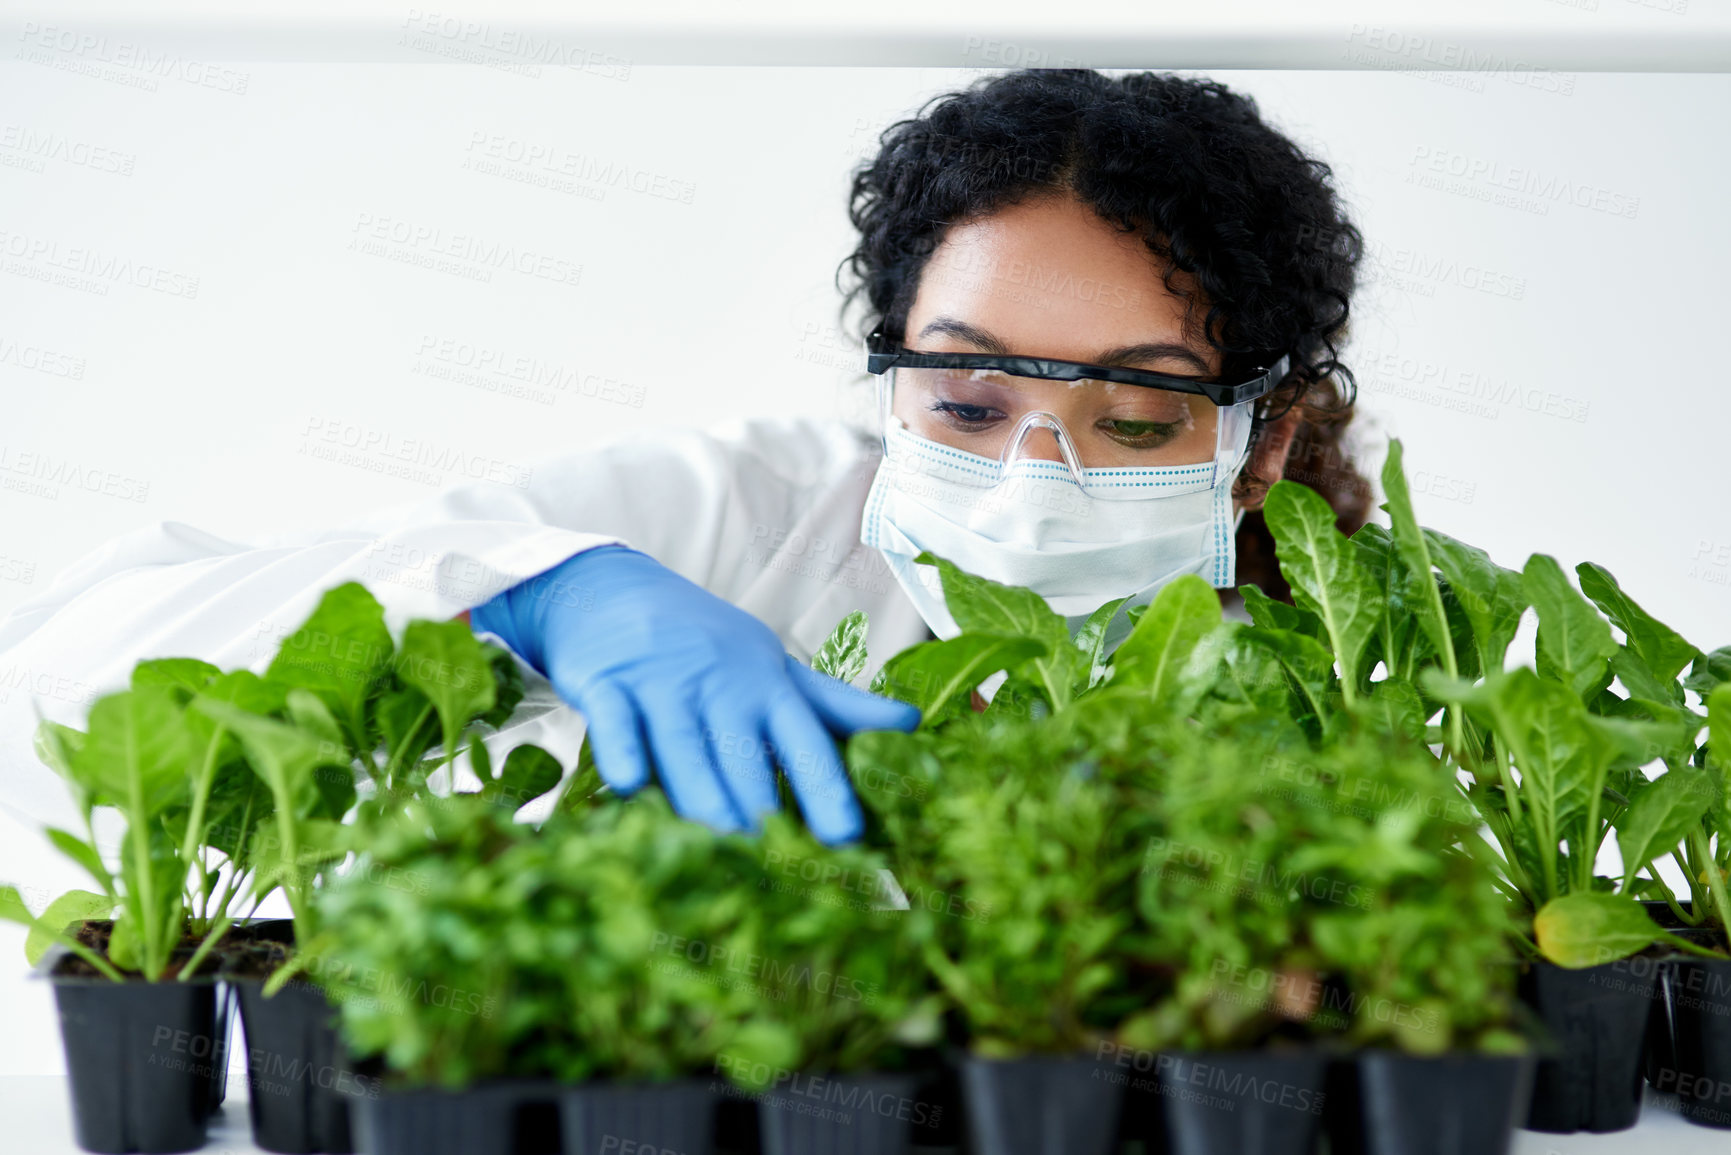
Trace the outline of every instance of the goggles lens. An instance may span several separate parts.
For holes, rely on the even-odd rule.
[[[1221,409],[1205,397],[1139,385],[1086,380],[1071,382],[1016,376],[994,369],[896,368],[885,374],[888,411],[917,436],[971,454],[1000,461],[1007,467],[1017,460],[1069,461],[1072,456],[1083,470],[1182,466],[1214,461],[1218,453]]]

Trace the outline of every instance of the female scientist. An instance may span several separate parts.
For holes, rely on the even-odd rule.
[[[1348,533],[1365,519],[1369,492],[1338,448],[1350,412],[1350,373],[1336,361],[1363,245],[1329,185],[1330,169],[1261,121],[1254,101],[1213,82],[1146,73],[1110,78],[1087,69],[998,74],[940,98],[881,134],[879,154],[854,172],[849,215],[859,231],[843,313],[863,297],[868,371],[875,375],[883,428],[870,434],[818,420],[742,420],[714,430],[632,438],[540,465],[523,490],[478,483],[332,531],[241,546],[169,521],[121,538],[69,568],[54,587],[0,624],[0,659],[98,688],[120,683],[138,658],[177,654],[261,667],[325,589],[346,579],[366,582],[392,620],[465,614],[542,675],[501,745],[538,741],[572,764],[585,722],[600,775],[623,793],[657,778],[680,813],[723,829],[750,827],[777,804],[774,766],[780,766],[818,838],[847,841],[862,827],[832,736],[917,724],[917,711],[814,672],[803,663],[845,614],[866,610],[873,664],[928,636],[954,636],[932,569],[912,562],[925,549],[989,579],[1031,587],[1073,623],[1114,597],[1144,601],[1175,576],[1198,573],[1219,588],[1250,581],[1282,593],[1259,503],[1268,485],[1289,470],[1327,496]],[[66,804],[56,784],[7,772],[15,806],[44,819]],[[31,715],[12,700],[4,724],[8,770],[31,764]]]

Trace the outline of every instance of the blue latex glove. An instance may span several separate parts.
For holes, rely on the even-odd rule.
[[[610,544],[584,551],[471,611],[471,626],[493,632],[549,680],[561,697],[584,715],[598,773],[618,793],[632,793],[649,782],[651,752],[661,785],[678,813],[723,830],[753,829],[778,803],[771,753],[788,777],[811,831],[830,845],[859,837],[864,820],[831,736],[873,729],[913,730],[921,715],[916,707],[869,693],[812,670],[790,656],[769,626],[634,549]]]

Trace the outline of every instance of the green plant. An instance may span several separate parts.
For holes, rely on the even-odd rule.
[[[1075,709],[1040,720],[988,711],[910,734],[884,731],[857,735],[848,746],[848,761],[910,907],[907,916],[922,959],[960,1016],[972,1050],[985,1057],[1077,1052],[1102,1039],[1113,1025],[1113,1004],[1124,980],[1121,942],[1134,926],[1134,893],[1143,815],[1123,809],[1089,753],[1086,730],[1072,727]]]
[[[1140,1048],[1238,1049],[1279,1039],[1332,1040],[1426,1054],[1462,1049],[1519,1050],[1514,1021],[1513,919],[1497,885],[1492,857],[1476,836],[1473,810],[1439,774],[1435,758],[1419,744],[1369,730],[1350,731],[1321,749],[1312,749],[1297,728],[1242,718],[1204,729],[1168,726],[1151,740],[1159,755],[1136,760],[1133,775],[1141,807],[1155,817],[1138,893],[1145,959],[1175,971],[1173,996],[1123,1023],[1121,1041]]]
[[[1383,475],[1391,524],[1344,537],[1322,497],[1290,481],[1273,486],[1265,508],[1294,605],[1242,588],[1251,624],[1223,621],[1215,591],[1193,577],[1171,582],[1147,608],[1130,609],[1130,636],[1109,656],[1101,644],[1117,603],[1103,607],[1074,637],[1033,592],[983,581],[932,555],[960,636],[913,647],[887,660],[872,686],[923,709],[916,734],[859,734],[846,753],[872,812],[872,835],[920,885],[1026,897],[1017,943],[1045,972],[953,919],[924,932],[927,961],[967,1018],[978,1047],[997,1052],[1074,1047],[1112,1018],[1115,982],[1162,969],[1179,993],[1159,1013],[1197,1001],[1191,1019],[1142,1021],[1143,1035],[1229,1042],[1278,1027],[1264,1016],[1233,1025],[1190,960],[1157,960],[1158,944],[1181,934],[1168,920],[1137,958],[1094,949],[1089,929],[1109,923],[1119,877],[1074,857],[1091,839],[1109,859],[1136,822],[1090,799],[1066,827],[1059,795],[1111,764],[1105,753],[1136,723],[1131,778],[1158,760],[1170,776],[1207,766],[1196,782],[1220,793],[1145,790],[1133,806],[1149,838],[1166,822],[1219,824],[1217,852],[1236,840],[1271,860],[1352,862],[1358,884],[1401,899],[1384,912],[1313,910],[1277,888],[1250,901],[1227,892],[1212,924],[1228,936],[1211,958],[1291,956],[1280,967],[1328,974],[1361,997],[1450,1010],[1419,1025],[1336,1024],[1353,1038],[1426,1051],[1452,1046],[1507,1047],[1508,983],[1478,977],[1508,935],[1564,966],[1607,961],[1659,941],[1703,953],[1650,922],[1634,898],[1668,894],[1651,863],[1675,854],[1693,888],[1692,922],[1722,908],[1731,838],[1721,739],[1697,746],[1731,668],[1731,650],[1706,655],[1640,610],[1601,566],[1582,564],[1578,591],[1551,558],[1536,554],[1519,573],[1415,520],[1396,441]],[[1360,821],[1301,791],[1265,798],[1241,768],[1264,758],[1310,759],[1325,771],[1451,804],[1452,821],[1384,814]],[[1529,607],[1538,615],[1536,664],[1505,670],[1508,652]],[[1624,856],[1621,879],[1594,878],[1593,861],[1613,830]],[[1045,996],[1034,1019],[1007,994],[1021,966]],[[1039,854],[1076,887],[1067,896],[1039,885]],[[1000,672],[1004,680],[981,714],[974,701],[980,684]],[[1469,932],[1447,939],[1451,909],[1471,911]],[[1484,824],[1499,852],[1489,863],[1475,827]],[[1401,850],[1380,865],[1353,856]],[[1400,958],[1433,960],[1423,971],[1400,966]],[[1181,798],[1216,810],[1173,811]],[[852,650],[837,631],[832,661]],[[1256,808],[1283,821],[1254,827]],[[1017,823],[1040,834],[1020,844]],[[993,888],[1021,869],[1018,887]]]
[[[59,941],[108,978],[121,982],[124,970],[139,973],[149,982],[163,979],[189,929],[187,890],[192,858],[188,842],[175,837],[176,826],[190,832],[209,802],[216,765],[222,760],[224,736],[220,729],[189,719],[182,700],[170,686],[155,679],[164,668],[156,664],[135,671],[134,688],[104,695],[92,703],[86,732],[44,721],[38,729],[38,748],[44,759],[66,779],[84,819],[88,839],[55,828],[48,831],[50,842],[92,876],[102,892],[72,891],[51,903],[40,918],[31,916],[14,886],[0,889],[0,916],[32,927],[26,953],[34,963],[53,941]],[[111,867],[98,852],[94,831],[94,811],[99,807],[114,807],[126,822],[117,865]],[[115,915],[104,958],[64,931],[72,922]],[[204,956],[202,950],[179,968],[182,979],[192,976]]]
[[[714,832],[676,817],[656,789],[625,801],[614,799],[550,817],[537,831],[479,796],[416,800],[378,825],[358,867],[319,892],[323,931],[303,952],[318,980],[342,1006],[343,1031],[356,1055],[378,1055],[396,1077],[408,1083],[461,1086],[476,1080],[514,1076],[662,1080],[720,1070],[743,1085],[763,1085],[778,1072],[810,1065],[842,1071],[922,1040],[934,1020],[921,998],[918,968],[897,967],[897,913],[872,909],[839,879],[876,877],[873,855],[822,848],[787,815],[771,816],[762,840]],[[786,887],[789,862],[815,864],[814,877]],[[382,876],[407,880],[403,886],[378,885]]]
[[[518,747],[495,778],[479,735],[504,720],[522,697],[521,680],[509,652],[480,642],[463,622],[410,621],[400,646],[393,645],[380,604],[358,583],[345,583],[326,592],[309,618],[287,638],[262,677],[189,658],[151,659],[135,666],[128,690],[102,697],[91,708],[86,732],[44,720],[37,731],[38,754],[65,779],[83,816],[85,836],[51,828],[49,841],[92,874],[101,892],[70,891],[33,918],[14,888],[0,889],[0,916],[32,926],[27,952],[33,961],[56,939],[113,979],[128,969],[159,979],[184,941],[196,947],[179,972],[190,978],[241,914],[281,888],[302,934],[313,932],[312,891],[350,852],[357,834],[345,815],[367,824],[427,791],[430,772],[451,766],[467,735],[472,763],[490,800],[524,803],[559,784],[560,766],[538,747]],[[127,820],[117,865],[106,863],[95,838],[94,810],[107,806]],[[116,914],[105,960],[63,932],[71,923]]]

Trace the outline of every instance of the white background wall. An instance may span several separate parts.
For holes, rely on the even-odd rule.
[[[408,477],[384,473],[408,441],[505,478],[626,429],[704,425],[740,413],[859,414],[847,341],[833,330],[835,267],[852,245],[845,212],[848,167],[871,149],[877,130],[975,74],[946,68],[679,68],[634,64],[625,77],[547,69],[539,77],[493,66],[240,62],[199,74],[205,82],[25,42],[0,53],[0,614],[47,587],[57,570],[116,534],[160,518],[242,539],[428,496],[464,477],[458,468],[418,467]],[[1333,165],[1372,245],[1376,278],[1358,303],[1354,353],[1361,376],[1366,471],[1379,465],[1383,437],[1405,442],[1421,519],[1518,565],[1529,551],[1606,564],[1647,607],[1707,648],[1731,641],[1731,513],[1727,504],[1725,322],[1731,168],[1723,147],[1731,77],[1699,74],[1210,72],[1256,96],[1268,117]],[[464,236],[582,267],[575,284],[495,270],[488,281],[432,270],[353,247],[373,221]],[[671,196],[573,184],[564,190],[507,178],[534,168],[476,165],[496,139],[506,151],[531,145],[646,172]],[[0,933],[0,1018],[14,1038],[43,1045],[0,1049],[0,1074],[57,1069],[46,993],[15,983],[18,934]],[[444,377],[443,344],[561,365],[574,382],[541,397],[512,397],[483,369],[467,380]],[[1489,179],[1456,178],[1447,169],[1528,168],[1595,193],[1628,216],[1531,195],[1498,204]],[[0,874],[46,894],[79,884],[20,829],[0,831]],[[328,433],[373,447],[344,462],[311,454]],[[74,286],[47,282],[69,266],[95,270]],[[385,244],[400,259],[431,245]]]

